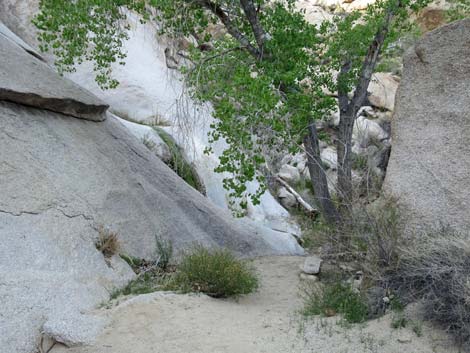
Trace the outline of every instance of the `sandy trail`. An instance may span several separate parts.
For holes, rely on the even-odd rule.
[[[295,257],[268,257],[255,260],[261,281],[261,287],[256,294],[244,297],[238,301],[213,299],[203,295],[181,295],[169,293],[154,293],[129,299],[110,310],[102,309],[99,314],[111,317],[110,324],[93,346],[69,348],[57,346],[51,351],[55,353],[289,353],[361,353],[365,352],[402,353],[408,352],[412,353],[453,352],[444,336],[429,327],[423,327],[423,336],[417,337],[409,328],[397,330],[390,327],[390,318],[372,321],[365,325],[356,325],[349,329],[337,324],[339,318],[319,319],[305,321],[300,318],[298,311],[302,306],[299,294],[299,264],[303,263],[303,258]]]

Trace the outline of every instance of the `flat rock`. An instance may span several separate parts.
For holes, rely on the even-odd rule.
[[[470,18],[441,27],[426,34],[405,54],[403,76],[398,93],[395,113],[392,123],[392,135],[393,145],[385,181],[385,190],[396,197],[406,216],[406,222],[413,231],[427,230],[448,225],[461,232],[470,232],[470,185],[469,181],[470,161],[470,146],[468,142],[470,132]]]
[[[322,259],[316,256],[308,256],[310,257],[306,257],[303,266],[301,266],[301,270],[306,274],[311,275],[315,275],[320,273],[320,269],[322,261]]]
[[[1,26],[0,31],[0,84],[0,99],[34,107],[48,110],[83,119],[95,121],[103,121],[106,117],[105,113],[108,106],[90,93],[73,82],[62,77],[36,56],[33,51],[24,44],[19,43]]]

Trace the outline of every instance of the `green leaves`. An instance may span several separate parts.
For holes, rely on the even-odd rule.
[[[279,1],[253,0],[259,21],[268,38],[263,47],[262,59],[254,57],[242,40],[227,35],[214,39],[209,25],[221,22],[221,18],[228,17],[231,24],[253,47],[257,46],[253,29],[239,2],[230,0],[75,0],[71,1],[53,0],[41,0],[39,14],[34,21],[40,31],[41,49],[53,51],[59,71],[73,71],[75,65],[87,60],[93,62],[97,81],[102,88],[114,88],[119,84],[112,76],[112,64],[123,63],[126,56],[122,46],[128,37],[129,24],[127,18],[129,13],[137,13],[143,21],[154,21],[159,24],[160,33],[171,37],[192,36],[196,43],[189,51],[189,65],[182,69],[190,89],[191,96],[197,101],[213,103],[215,121],[209,134],[210,144],[224,139],[228,146],[220,157],[216,172],[225,173],[224,185],[233,199],[239,199],[241,208],[246,208],[248,198],[256,205],[267,188],[266,176],[271,174],[278,158],[287,151],[294,153],[299,150],[306,128],[313,120],[324,119],[335,109],[336,100],[326,92],[351,92],[358,81],[362,66],[370,44],[384,20],[387,8],[394,6],[398,14],[386,45],[396,39],[403,29],[407,28],[409,11],[422,8],[429,0],[379,0],[365,11],[340,14],[318,27],[307,22],[302,11],[295,10],[295,0]],[[350,70],[337,81],[336,74],[347,61]],[[255,181],[261,184],[256,191],[250,192],[247,184]],[[200,51],[197,46],[210,41],[212,50]]]

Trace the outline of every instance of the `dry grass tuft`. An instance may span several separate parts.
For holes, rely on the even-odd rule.
[[[105,258],[110,258],[119,252],[120,246],[118,238],[117,233],[111,231],[103,226],[98,226],[98,239],[95,245],[98,250],[103,254]]]

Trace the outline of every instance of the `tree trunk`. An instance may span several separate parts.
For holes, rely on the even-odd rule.
[[[307,164],[310,174],[311,181],[313,186],[316,201],[327,223],[332,224],[338,224],[340,220],[339,214],[331,198],[328,188],[327,178],[323,168],[322,162],[321,160],[318,136],[315,124],[313,123],[308,126],[308,133],[303,140],[307,156]]]
[[[349,59],[345,61],[340,71],[338,78],[338,97],[340,112],[340,117],[339,132],[337,144],[338,170],[338,188],[340,200],[340,211],[349,211],[353,200],[352,175],[352,133],[357,113],[364,103],[367,96],[367,91],[370,81],[378,60],[379,56],[397,9],[400,5],[400,0],[397,0],[397,3],[385,10],[384,22],[378,29],[370,45],[361,70],[354,92],[353,97],[349,100],[347,91],[342,87],[341,82],[347,81],[342,78],[347,75],[351,68],[351,63]]]
[[[338,178],[338,190],[340,201],[340,210],[344,210],[349,209],[353,198],[352,173],[352,135],[355,118],[355,114],[352,114],[348,111],[344,112],[340,110],[340,117],[339,130],[337,144],[337,160],[338,168],[337,172]]]

